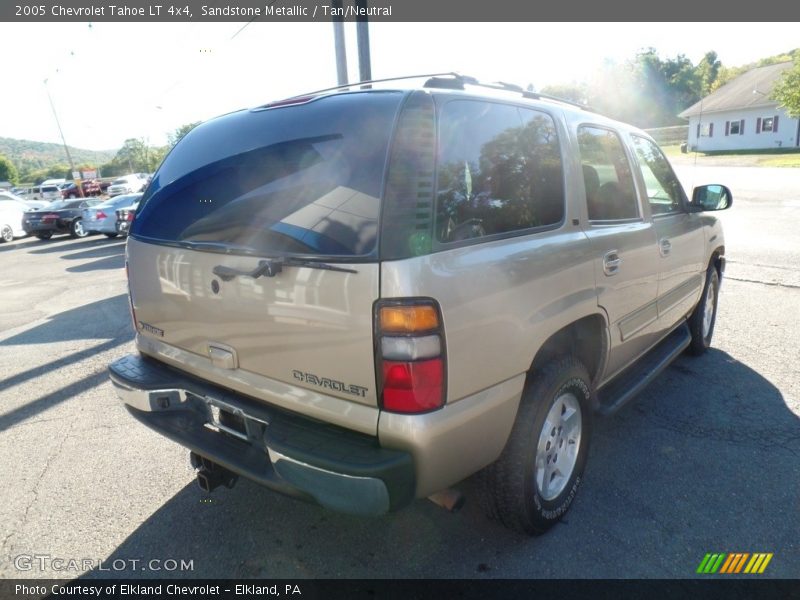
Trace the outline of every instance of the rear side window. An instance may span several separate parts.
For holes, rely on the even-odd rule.
[[[557,224],[564,218],[563,170],[558,137],[552,117],[543,112],[502,104],[469,100],[456,100],[444,104],[439,117],[436,210],[436,238],[441,243],[450,243],[488,236],[504,234]]]
[[[581,126],[578,131],[578,142],[582,165],[589,219],[595,221],[635,219],[639,217],[638,207],[630,164],[625,154],[621,140],[615,132],[604,128],[589,126]]]
[[[198,247],[245,253],[317,255],[345,257],[370,256],[376,253],[377,227],[387,150],[402,92],[374,92],[336,95],[297,105],[265,110],[241,111],[207,122],[188,133],[165,160],[149,186],[132,228],[132,235],[156,241],[198,243]]]

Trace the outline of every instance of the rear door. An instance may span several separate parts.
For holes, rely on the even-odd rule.
[[[343,94],[279,107],[233,113],[197,127],[184,137],[154,176],[133,222],[128,248],[130,288],[142,348],[213,381],[234,386],[255,397],[272,400],[280,393],[283,406],[317,401],[313,393],[376,407],[373,345],[372,306],[379,293],[377,241],[383,173],[394,121],[403,94],[396,92],[375,92],[367,94]]]

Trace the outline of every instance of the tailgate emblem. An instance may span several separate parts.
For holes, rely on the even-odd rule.
[[[320,377],[313,374],[304,372],[297,370],[292,371],[294,379],[316,386],[349,394],[361,397],[365,397],[368,388],[352,384],[346,384],[340,381],[331,379],[326,377]]]
[[[140,329],[146,332],[163,338],[165,332],[161,329],[147,323],[140,321],[139,322]]]

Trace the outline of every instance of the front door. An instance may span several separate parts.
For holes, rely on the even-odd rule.
[[[644,137],[633,135],[632,140],[658,241],[659,261],[658,307],[659,329],[665,335],[690,313],[697,302],[703,289],[706,267],[704,249],[705,245],[701,214],[688,212],[688,201],[681,185],[663,154],[656,144]]]

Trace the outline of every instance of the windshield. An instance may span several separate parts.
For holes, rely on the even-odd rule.
[[[343,256],[368,256],[375,251],[384,165],[395,116],[402,92],[339,94],[299,105],[266,110],[241,111],[211,121],[192,130],[167,157],[151,183],[132,227],[132,235],[157,241],[178,242],[211,242],[225,247],[267,255],[285,254]]]

